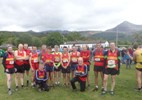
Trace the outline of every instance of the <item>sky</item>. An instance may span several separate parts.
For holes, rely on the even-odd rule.
[[[94,30],[98,31],[99,30],[103,31],[111,28],[114,27],[124,21],[128,21],[135,24],[142,25],[142,15],[141,10],[142,8],[141,3],[142,5],[142,0],[0,0],[0,31],[27,31],[31,30],[39,32],[39,31],[54,30],[60,30],[79,31]]]

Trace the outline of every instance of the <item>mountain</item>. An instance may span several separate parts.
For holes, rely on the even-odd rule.
[[[125,21],[121,23],[115,27],[111,29],[105,30],[108,32],[118,32],[116,31],[123,33],[132,34],[139,31],[142,31],[142,25],[136,25],[127,21]]]

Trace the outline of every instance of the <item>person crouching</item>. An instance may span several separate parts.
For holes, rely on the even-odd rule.
[[[39,86],[39,92],[43,91],[41,90],[49,91],[49,89],[47,83],[48,77],[46,71],[45,72],[44,67],[42,63],[41,65],[40,63],[39,68],[40,69],[36,70],[35,77],[35,81],[37,86]]]
[[[83,59],[84,58],[80,57],[78,59],[78,65],[75,70],[75,76],[71,81],[71,85],[73,89],[73,90],[77,91],[76,90],[75,82],[79,82],[80,84],[80,91],[83,92],[85,91],[86,85],[87,71],[87,65],[83,64]]]

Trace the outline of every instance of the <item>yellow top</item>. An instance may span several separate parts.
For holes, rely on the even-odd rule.
[[[136,63],[136,68],[142,68],[142,64],[139,63],[142,63],[142,50],[138,50],[136,51],[135,52],[136,56],[136,60],[137,64]]]

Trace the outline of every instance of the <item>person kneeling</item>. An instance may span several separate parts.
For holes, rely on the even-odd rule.
[[[48,77],[45,70],[44,69],[43,63],[42,65],[41,63],[38,70],[36,70],[35,77],[35,81],[37,86],[39,86],[39,92],[43,91],[41,90],[49,91],[49,89],[47,83]]]
[[[80,57],[78,59],[78,65],[75,70],[75,76],[71,81],[71,83],[73,90],[76,90],[75,82],[79,82],[80,84],[80,91],[83,92],[85,91],[86,85],[87,71],[87,66],[83,64],[83,59],[84,58]]]

